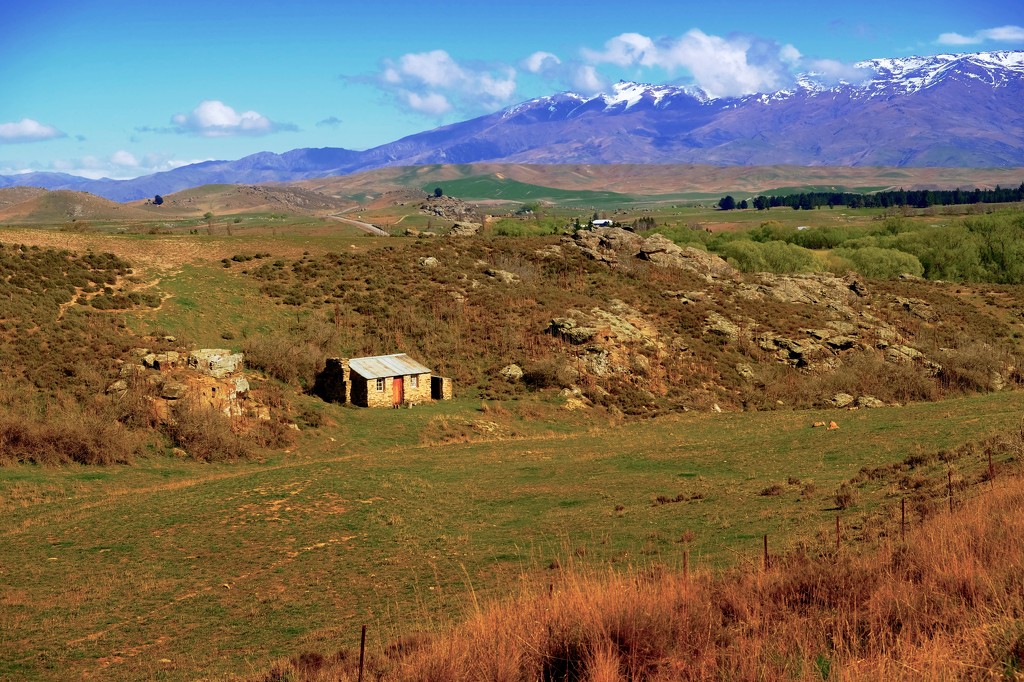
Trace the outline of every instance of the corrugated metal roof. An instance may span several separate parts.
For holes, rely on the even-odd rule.
[[[363,377],[369,379],[431,373],[430,369],[412,359],[407,354],[396,354],[392,355],[357,358],[349,359],[349,368]]]

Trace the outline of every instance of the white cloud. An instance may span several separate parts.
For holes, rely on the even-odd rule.
[[[802,58],[800,51],[791,44],[783,45],[779,52],[779,58],[785,63],[793,65],[799,64]]]
[[[828,59],[808,60],[807,65],[810,71],[820,77],[821,81],[827,84],[835,84],[841,82],[856,84],[864,83],[873,75],[870,69],[860,69],[848,64],[839,61]]]
[[[457,108],[464,110],[491,109],[507,104],[516,91],[516,71],[512,67],[501,65],[487,67],[459,63],[442,49],[427,52],[406,54],[395,60],[387,60],[378,79],[381,86],[394,93],[399,101],[415,111],[432,116],[440,116]]]
[[[585,59],[593,63],[609,63],[624,67],[633,65],[650,66],[657,65],[659,60],[659,51],[652,39],[641,34],[631,32],[622,34],[606,41],[603,51],[596,51],[584,48],[582,52]]]
[[[131,168],[138,167],[140,164],[137,158],[130,152],[123,150],[119,150],[110,157],[110,162],[115,165],[118,166]]]
[[[95,155],[88,155],[78,158],[56,159],[48,164],[30,164],[31,168],[26,171],[57,171],[91,179],[107,178],[114,179],[128,179],[148,174],[171,170],[175,168],[199,162],[207,159],[182,160],[174,158],[171,154],[150,152],[139,156],[124,150],[118,150],[108,157],[102,158]]]
[[[975,44],[981,42],[979,38],[965,36],[957,33],[943,33],[938,37],[937,42],[944,45],[954,45],[954,46]]]
[[[24,117],[20,122],[0,123],[0,144],[7,143],[18,143],[42,141],[66,136],[55,127]]]
[[[607,89],[608,83],[603,77],[599,75],[593,65],[581,65],[575,71],[572,81],[573,88],[583,94],[595,94]]]
[[[986,42],[1024,43],[1024,27],[1013,25],[1006,25],[1001,27],[979,30],[969,36],[954,32],[941,34],[936,42],[943,45],[959,46],[980,44]]]
[[[408,91],[402,92],[406,103],[412,110],[431,116],[440,116],[452,110],[452,106],[448,100],[444,95],[437,93],[428,93],[424,95]]]
[[[176,132],[196,134],[206,137],[222,137],[239,135],[260,136],[284,130],[295,130],[293,125],[276,123],[256,111],[239,112],[230,106],[218,100],[204,100],[188,114],[176,114],[171,120]]]
[[[726,38],[707,34],[695,28],[676,38],[664,38],[656,40],[638,33],[625,33],[608,40],[600,51],[586,49],[582,51],[584,59],[594,65],[606,63],[622,67],[659,68],[672,73],[684,69],[690,72],[697,84],[713,96],[735,96],[778,89],[792,80],[790,70],[801,58],[799,51],[791,45],[780,46],[776,43],[744,35],[737,35]]]
[[[521,62],[524,69],[531,73],[538,73],[545,71],[562,63],[558,56],[552,53],[543,51],[536,51]]]

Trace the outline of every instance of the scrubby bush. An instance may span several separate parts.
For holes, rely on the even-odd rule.
[[[720,244],[716,248],[717,254],[726,259],[738,269],[745,272],[769,272],[778,274],[808,272],[815,270],[815,259],[812,252],[802,247],[780,241],[757,242],[745,239],[737,239]]]
[[[172,411],[172,419],[166,430],[175,445],[183,449],[193,458],[206,461],[228,461],[249,457],[254,454],[254,446],[232,431],[230,420],[222,413],[210,407],[198,405],[187,399],[177,401]]]
[[[924,275],[924,268],[916,256],[894,249],[867,246],[862,248],[840,248],[833,251],[834,256],[848,260],[853,266],[857,272],[867,277],[878,279],[891,279],[903,274],[918,276]]]

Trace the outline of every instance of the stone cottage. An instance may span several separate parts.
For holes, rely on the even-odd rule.
[[[350,403],[365,407],[396,407],[452,398],[452,379],[432,375],[432,370],[404,354],[387,355],[347,359],[339,358],[329,358],[323,371],[317,376],[314,392],[328,402]]]

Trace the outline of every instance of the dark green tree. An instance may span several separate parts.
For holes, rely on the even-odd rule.
[[[731,195],[727,195],[721,199],[718,203],[719,208],[723,210],[732,210],[736,208],[736,204],[735,199]]]
[[[443,191],[441,187],[436,187],[433,191],[433,195],[435,198],[439,198],[443,195]]]

